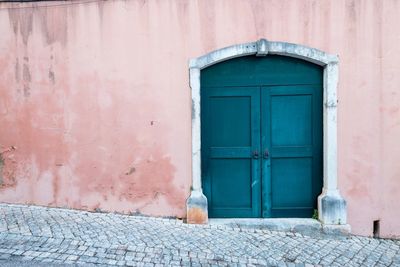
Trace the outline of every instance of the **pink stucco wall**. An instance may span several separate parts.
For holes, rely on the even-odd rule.
[[[185,216],[185,200],[190,192],[191,174],[191,100],[188,82],[188,59],[225,46],[264,38],[301,44],[339,55],[340,65],[338,129],[339,187],[348,204],[348,217],[354,234],[371,235],[373,220],[381,220],[381,237],[400,237],[400,33],[399,21],[400,2],[396,0],[332,1],[282,1],[212,0],[120,1],[51,2],[16,4],[0,3],[0,183],[0,202],[37,204],[82,209],[133,212],[159,216]]]

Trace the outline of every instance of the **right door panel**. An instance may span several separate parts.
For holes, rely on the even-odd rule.
[[[315,201],[321,190],[322,184],[322,92],[321,86],[307,85],[299,85],[295,86],[273,86],[261,88],[261,142],[263,154],[262,169],[262,181],[263,217],[311,217],[316,205]]]

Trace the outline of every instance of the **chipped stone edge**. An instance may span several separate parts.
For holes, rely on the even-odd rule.
[[[186,204],[190,204],[191,198],[206,199],[202,192],[201,183],[201,139],[200,110],[200,78],[201,70],[214,64],[234,58],[251,55],[264,56],[268,54],[272,54],[298,58],[318,65],[324,67],[323,82],[323,144],[324,148],[323,163],[323,189],[322,193],[318,198],[319,219],[323,224],[338,225],[347,225],[347,206],[346,202],[340,193],[337,184],[337,102],[338,66],[339,60],[338,56],[326,53],[320,50],[301,45],[291,43],[267,41],[266,39],[261,39],[255,42],[234,45],[213,51],[197,58],[194,58],[189,61],[189,81],[191,90],[192,104],[192,192]],[[188,211],[191,207],[187,206]]]

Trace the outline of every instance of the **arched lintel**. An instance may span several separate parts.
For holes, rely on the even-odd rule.
[[[203,69],[210,66],[233,58],[251,55],[263,56],[269,54],[279,55],[292,57],[301,59],[321,66],[325,66],[329,64],[334,64],[338,63],[338,56],[336,55],[329,54],[320,50],[301,45],[284,42],[276,42],[268,41],[265,39],[261,39],[255,42],[245,43],[230,46],[216,50],[199,57],[191,59],[189,64],[189,68],[194,68]]]

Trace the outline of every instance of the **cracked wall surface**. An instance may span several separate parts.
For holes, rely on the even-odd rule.
[[[188,60],[220,48],[261,39],[294,43],[316,48],[339,56],[338,117],[338,178],[340,191],[348,203],[348,220],[355,234],[372,235],[373,220],[380,220],[381,236],[400,236],[400,214],[396,213],[400,199],[399,169],[400,149],[400,94],[399,90],[400,30],[397,26],[400,6],[397,0],[377,1],[348,0],[328,1],[211,1],[168,0],[118,1],[80,2],[0,3],[0,149],[2,160],[0,194],[0,202],[44,205],[82,209],[140,213],[158,216],[185,216],[185,199],[189,196],[191,176],[191,102],[188,69]]]

